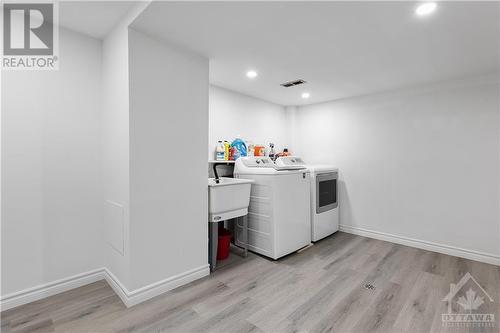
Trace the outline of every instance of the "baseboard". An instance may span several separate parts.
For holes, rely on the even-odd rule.
[[[15,307],[29,303],[73,289],[101,280],[105,279],[110,286],[127,307],[135,305],[162,294],[168,291],[206,276],[210,275],[209,265],[207,264],[146,286],[129,292],[116,276],[106,268],[98,269],[56,281],[3,296],[0,300],[0,311],[4,311]]]
[[[25,304],[33,302],[47,297],[79,287],[104,279],[104,269],[97,269],[84,273],[83,273],[49,283],[26,289],[21,291],[2,296],[0,300],[0,310],[3,311]]]
[[[450,246],[401,236],[367,229],[343,225],[340,225],[340,231],[344,232],[381,240],[399,244],[426,250],[463,258],[500,266],[500,256],[487,253]]]
[[[129,292],[127,289],[109,270],[105,269],[105,278],[108,283],[122,300],[124,304],[128,307],[138,304],[176,288],[206,276],[210,275],[209,265],[207,264],[157,282]]]
[[[104,278],[108,284],[119,297],[124,304],[128,307],[127,303],[128,299],[128,290],[114,274],[106,268],[103,268],[104,274]]]

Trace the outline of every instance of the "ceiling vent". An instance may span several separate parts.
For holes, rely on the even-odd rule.
[[[299,80],[296,80],[287,82],[280,84],[281,86],[286,87],[290,87],[298,85],[304,84],[307,82],[299,78]]]

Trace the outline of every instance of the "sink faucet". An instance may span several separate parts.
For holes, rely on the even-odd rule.
[[[224,165],[224,163],[214,163],[213,166],[213,170],[216,184],[217,182],[217,185],[220,181],[220,177],[218,176],[217,167],[217,166],[222,165]]]

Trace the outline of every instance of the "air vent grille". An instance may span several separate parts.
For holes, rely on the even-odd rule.
[[[298,85],[304,84],[307,82],[299,78],[299,80],[296,80],[287,82],[280,84],[281,86],[286,87],[290,87]]]

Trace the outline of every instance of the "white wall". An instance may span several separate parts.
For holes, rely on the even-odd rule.
[[[285,146],[287,141],[286,130],[286,120],[284,107],[222,88],[214,86],[210,86],[209,95],[209,126],[208,159],[213,161],[216,144],[218,140],[226,140],[231,141],[239,135],[245,140],[249,140],[253,142],[265,145],[267,149],[270,142],[274,143],[276,148],[281,151]]]
[[[103,256],[105,260],[105,266],[125,285],[129,284],[129,263],[130,259],[129,242],[129,124],[128,47],[128,24],[119,24],[103,41],[103,52],[102,56],[103,66],[102,75],[103,97],[103,112],[102,116],[103,136],[102,145],[103,167],[103,191],[101,199],[103,207],[103,226],[105,246]]]
[[[108,35],[103,39],[102,59],[103,63],[102,76],[103,98],[102,126],[103,192],[101,197],[103,208],[103,231],[105,244],[103,256],[105,260],[104,265],[126,289],[130,284],[130,151],[129,96],[129,26],[142,11],[148,6],[148,2],[141,2],[131,8]]]
[[[483,77],[464,81],[450,82],[388,93],[348,99],[302,107],[295,112],[295,124],[297,153],[312,163],[330,163],[339,166],[342,180],[340,203],[341,225],[385,233],[491,255],[498,260],[500,256],[499,189],[500,120],[499,109],[499,85],[496,77]]]
[[[208,59],[166,43],[154,40],[139,32],[129,29],[130,117],[130,207],[131,267],[131,288],[136,289],[196,269],[204,269],[208,273],[207,204],[207,167],[206,152],[208,133]]]
[[[2,279],[2,298],[8,294],[101,267],[103,242],[101,230],[101,160],[100,151],[101,131],[100,81],[101,61],[101,45],[100,41],[61,28],[60,33],[60,69],[56,71],[2,71],[2,221],[1,225]]]

